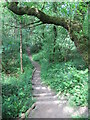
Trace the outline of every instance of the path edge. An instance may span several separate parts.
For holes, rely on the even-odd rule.
[[[28,116],[31,111],[36,107],[36,103],[34,103],[26,112],[21,114],[21,116],[19,120],[22,120],[26,118],[26,116]]]
[[[19,116],[19,120],[22,120],[26,118],[26,116],[28,116],[31,111],[32,110],[36,107],[36,103],[34,103],[26,112],[21,114],[21,116]],[[31,81],[32,81],[34,74],[36,70],[36,69],[35,67],[32,73]]]

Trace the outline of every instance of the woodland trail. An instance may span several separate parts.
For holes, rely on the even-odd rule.
[[[32,56],[29,55],[29,57],[32,63],[36,69],[34,73],[32,81],[33,93],[33,97],[36,98],[36,106],[34,110],[32,110],[28,117],[29,118],[72,118],[72,116],[84,115],[87,116],[88,110],[86,107],[72,107],[74,108],[70,107],[70,106],[67,100],[68,99],[66,99],[63,97],[62,96],[59,100],[56,94],[51,89],[46,86],[41,82],[40,71],[40,66],[36,61],[35,63],[32,59]]]

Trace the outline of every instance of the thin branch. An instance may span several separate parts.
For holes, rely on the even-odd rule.
[[[32,23],[29,23],[21,27],[23,28],[28,26],[31,25],[35,24],[40,22],[40,20]]]
[[[43,10],[45,6],[45,1],[41,9],[42,10]]]
[[[31,27],[27,26],[28,27],[24,26],[26,27],[22,27],[22,29],[26,29],[27,27],[31,28],[36,27],[43,24],[44,23],[38,23],[40,24],[36,24]],[[4,25],[16,28],[21,28],[19,26],[9,25],[10,24],[6,24]],[[32,24],[31,23],[31,25],[32,25]]]
[[[38,24],[37,24],[31,27],[29,27],[30,29],[34,27],[36,27],[43,24],[44,23],[40,23]]]
[[[40,20],[32,23],[29,23],[21,27],[23,28],[27,27],[27,26],[35,24],[40,22]],[[21,28],[19,26],[9,25],[10,24],[6,24],[4,25],[16,28]]]

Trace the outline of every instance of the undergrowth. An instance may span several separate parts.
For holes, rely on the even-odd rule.
[[[28,110],[34,102],[32,95],[32,88],[31,79],[33,67],[29,60],[29,58],[25,55],[23,56],[25,60],[23,62],[25,63],[24,66],[24,73],[22,74],[20,73],[20,69],[17,69],[17,73],[14,75],[12,74],[7,76],[5,73],[2,73],[2,114],[3,118],[15,118],[21,115],[21,113],[22,113],[26,112],[27,108]],[[26,67],[25,65],[26,64]]]

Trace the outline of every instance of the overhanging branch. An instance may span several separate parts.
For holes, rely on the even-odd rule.
[[[60,25],[66,28],[67,30],[68,28],[67,21],[63,18],[59,18],[50,16],[45,14],[45,13],[41,11],[36,8],[31,8],[27,6],[25,7],[18,7],[17,3],[13,2],[11,2],[10,4],[9,2],[8,9],[9,9],[13,12],[18,15],[25,15],[25,14],[37,17],[39,20],[40,18],[40,22],[41,21],[44,23],[53,24]]]
[[[76,31],[80,31],[82,28],[82,24],[81,24],[76,21],[72,21],[66,18],[62,17],[58,17],[50,16],[41,11],[36,8],[31,8],[27,6],[23,7],[19,7],[17,2],[11,2],[10,4],[9,2],[8,9],[9,9],[16,14],[21,16],[27,14],[28,15],[38,17],[36,18],[40,19],[40,21],[44,22],[42,23],[52,24],[59,25],[63,27],[69,31],[71,29]],[[70,25],[71,23],[71,27]]]
[[[74,42],[78,50],[82,52],[82,54],[81,52],[82,56],[84,56],[85,50],[85,48],[83,48],[79,45],[83,44],[83,41],[85,41],[83,37],[83,40],[80,35],[80,39],[81,38],[80,40],[77,35],[74,33],[78,33],[79,34],[82,29],[82,23],[78,23],[80,22],[73,20],[75,21],[62,17],[58,17],[50,16],[46,14],[40,10],[39,10],[36,8],[31,8],[27,6],[23,7],[19,7],[17,2],[12,2],[8,4],[8,9],[9,9],[14,13],[21,16],[26,14],[30,16],[34,16],[38,18],[43,24],[47,23],[48,24],[52,24],[56,25],[61,26],[68,30],[71,38]]]

